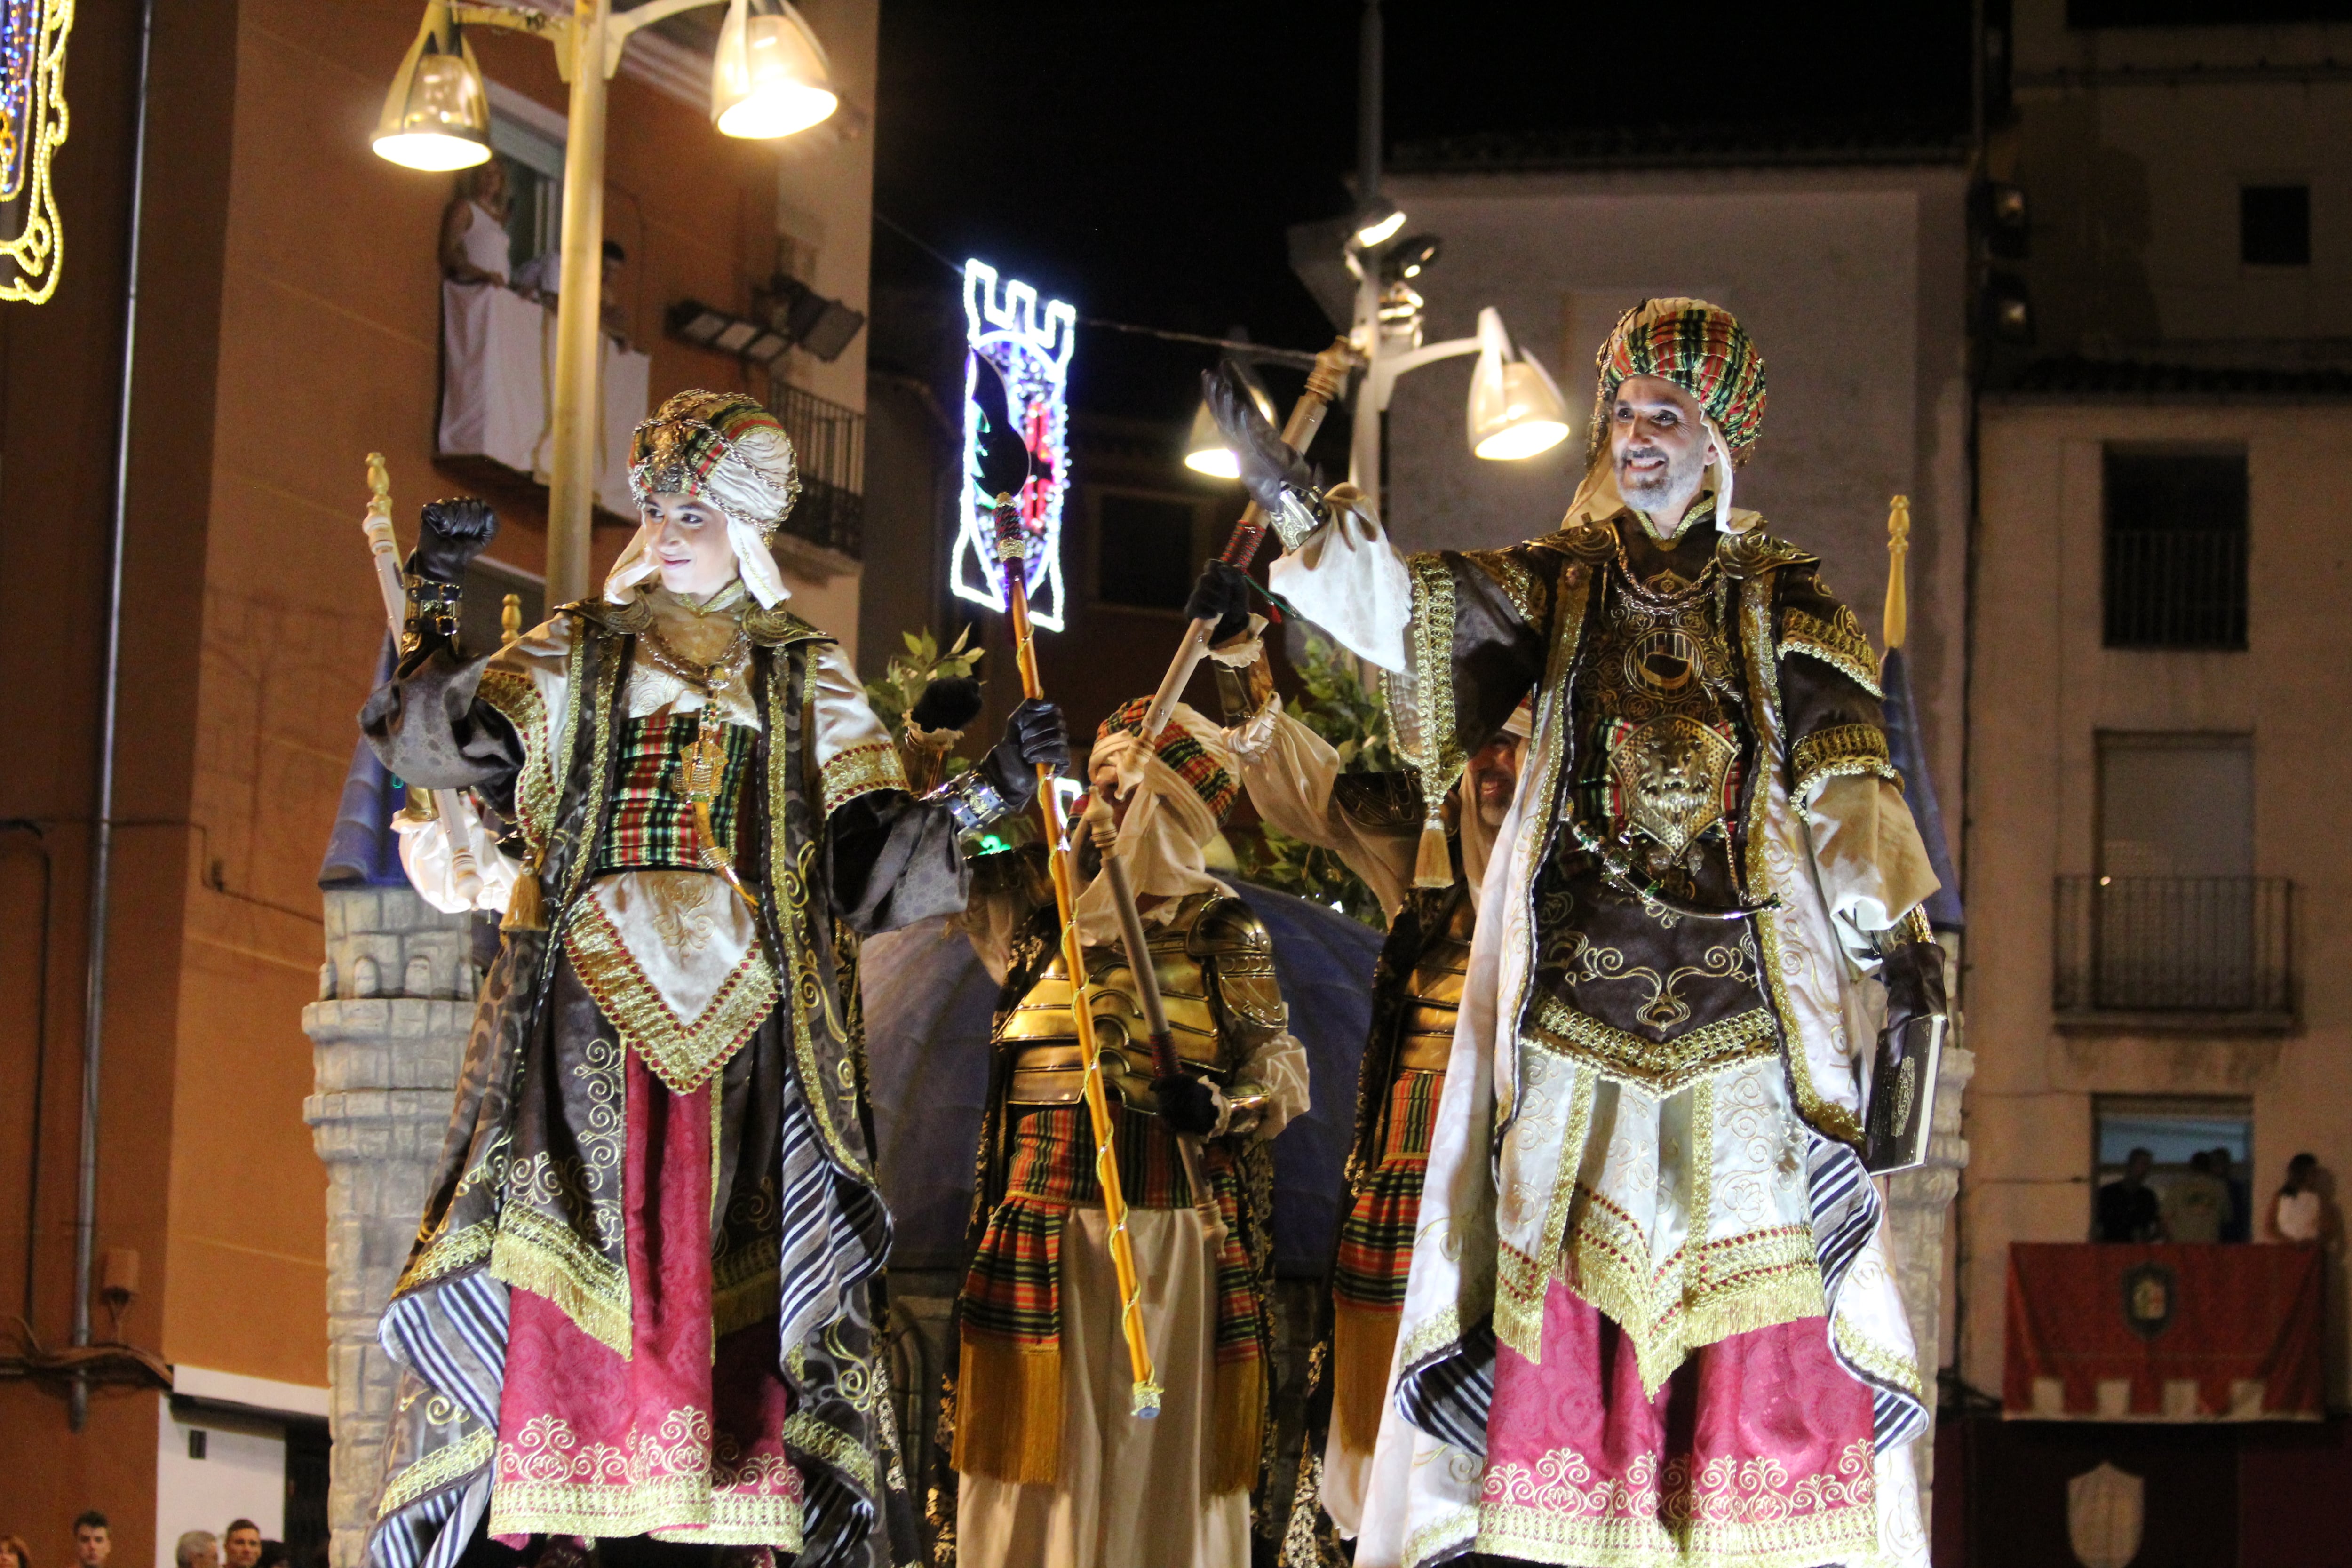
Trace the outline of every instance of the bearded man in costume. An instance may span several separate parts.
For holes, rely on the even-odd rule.
[[[1256,655],[1242,672],[1217,671],[1238,722],[1228,733],[1241,783],[1267,826],[1335,854],[1372,890],[1391,925],[1373,974],[1373,1020],[1359,1071],[1356,1123],[1345,1174],[1348,1193],[1325,1312],[1312,1356],[1307,1439],[1286,1545],[1286,1562],[1315,1562],[1319,1508],[1342,1537],[1357,1535],[1405,1290],[1434,1112],[1444,1080],[1484,879],[1516,789],[1530,720],[1525,704],[1465,763],[1445,806],[1449,877],[1441,887],[1413,885],[1423,810],[1413,773],[1349,773],[1333,746],[1285,710],[1255,635],[1210,650],[1222,668]],[[1234,567],[1212,562],[1192,596],[1192,614],[1237,619],[1247,604],[1247,583]]]
[[[1885,747],[1875,656],[1809,556],[1731,506],[1732,473],[1758,437],[1765,402],[1762,357],[1728,312],[1695,300],[1651,300],[1625,315],[1602,348],[1588,473],[1559,532],[1506,550],[1398,557],[1361,507],[1331,504],[1287,447],[1221,383],[1219,414],[1290,553],[1272,569],[1274,590],[1389,674],[1392,711],[1432,802],[1524,697],[1535,705],[1526,772],[1484,886],[1461,1013],[1436,1117],[1407,1293],[1355,1562],[1420,1566],[1473,1554],[1564,1564],[1925,1563],[1908,1444],[1926,1429],[1923,1388],[1861,1148],[1866,974],[1884,980],[1889,1025],[1942,1010],[1941,956],[1915,910],[1936,885]]]
[[[872,1168],[855,980],[857,936],[963,906],[968,884],[958,836],[1030,800],[1036,764],[1066,758],[1058,712],[1026,705],[981,768],[918,800],[839,647],[790,611],[768,543],[799,492],[791,443],[772,415],[740,395],[685,393],[636,429],[629,476],[645,520],[603,590],[494,653],[469,658],[455,646],[457,583],[494,525],[478,501],[429,506],[411,572],[411,616],[395,677],[368,700],[362,723],[387,767],[413,784],[473,792],[467,817],[408,834],[411,877],[443,908],[464,905],[445,877],[452,833],[516,862],[484,880],[509,890],[502,944],[485,983],[439,1176],[380,1334],[403,1373],[370,1561],[374,1568],[449,1568],[481,1533],[568,1562],[590,1541],[644,1558],[674,1545],[744,1549],[753,1561],[887,1568],[917,1552],[874,1329],[888,1226]]]
[[[1118,858],[1136,897],[1181,1072],[1157,1075],[1109,877],[1097,868],[1076,903],[1096,1031],[1115,1106],[1116,1139],[1148,1341],[1163,1393],[1157,1418],[1138,1418],[1082,1082],[1082,1064],[1054,907],[1043,907],[1015,942],[992,1041],[995,1055],[973,1215],[978,1237],[959,1306],[961,1345],[955,1421],[958,1557],[964,1568],[1241,1568],[1250,1561],[1249,1495],[1259,1479],[1268,1434],[1272,1168],[1267,1142],[1308,1104],[1305,1049],[1287,1033],[1268,933],[1246,904],[1206,870],[1202,853],[1237,794],[1219,730],[1183,704],[1151,745],[1141,740],[1148,697],[1127,704],[1102,724],[1089,762],[1092,783],[1117,804],[1093,811],[1095,850]]]

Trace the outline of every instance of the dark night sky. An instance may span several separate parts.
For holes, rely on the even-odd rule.
[[[1357,0],[1255,0],[1148,6],[1127,0],[1050,0],[1014,6],[957,0],[884,0],[877,132],[877,209],[954,259],[976,254],[1091,315],[1210,334],[1243,324],[1256,341],[1313,350],[1328,341],[1330,328],[1286,264],[1285,226],[1345,212],[1355,153]],[[1388,5],[1386,92],[1389,147],[1449,136],[1740,124],[1743,133],[1953,134],[1968,124],[1968,0],[1691,3],[1664,7],[1403,2]],[[1073,371],[1073,402],[1103,412],[1185,417],[1206,352],[1086,330]],[[878,224],[873,261],[877,284],[952,284],[940,264]]]

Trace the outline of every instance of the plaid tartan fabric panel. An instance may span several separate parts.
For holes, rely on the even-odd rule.
[[[963,1331],[983,1333],[1032,1345],[1050,1345],[1057,1340],[1059,1324],[1058,1276],[1060,1242],[1068,1208],[1015,1194],[1008,1197],[991,1215],[982,1240],[967,1272],[962,1293]]]
[[[965,1329],[1033,1344],[1051,1343],[1058,1335],[1058,1266],[1063,1224],[1070,1208],[1100,1204],[1100,1193],[1094,1169],[1095,1142],[1087,1108],[1084,1103],[1023,1110],[1013,1134],[1005,1196],[991,1215],[963,1286]],[[1259,1304],[1248,1257],[1241,1243],[1237,1181],[1227,1150],[1211,1142],[1203,1155],[1226,1231],[1218,1263],[1215,1354],[1222,1364],[1260,1354]],[[1130,1209],[1189,1208],[1192,1201],[1175,1138],[1158,1117],[1121,1106],[1117,1131],[1122,1189]]]
[[[619,777],[611,820],[593,868],[598,874],[626,869],[700,868],[692,806],[675,786],[681,760],[698,728],[694,715],[676,717],[664,710],[626,723],[620,740]],[[712,824],[723,847],[735,847],[735,824],[740,783],[757,742],[754,731],[730,723],[719,728],[727,759],[721,785],[711,805]]]
[[[1335,1296],[1358,1306],[1399,1310],[1402,1307],[1429,1152],[1432,1118],[1445,1077],[1442,1071],[1402,1071],[1391,1091],[1381,1161],[1356,1195],[1343,1222],[1333,1284]]]

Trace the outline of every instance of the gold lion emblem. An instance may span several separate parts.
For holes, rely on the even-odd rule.
[[[1737,752],[1733,743],[1718,731],[1689,717],[1669,715],[1645,721],[1625,736],[1611,753],[1610,765],[1632,825],[1656,843],[1669,858],[1678,858],[1698,835],[1721,818],[1724,781]]]

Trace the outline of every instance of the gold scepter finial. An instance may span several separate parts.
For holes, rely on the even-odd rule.
[[[390,518],[392,502],[391,489],[387,463],[382,452],[371,452],[366,458],[367,477],[372,494],[368,513],[373,517]]]
[[[1907,593],[1906,584],[1910,521],[1908,496],[1898,495],[1892,497],[1888,522],[1889,573],[1883,622],[1883,641],[1885,651],[1890,654],[1902,645],[1907,632]]]

